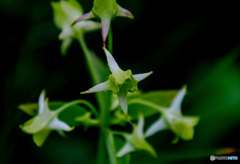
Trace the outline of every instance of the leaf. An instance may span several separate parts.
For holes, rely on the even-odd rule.
[[[83,116],[87,113],[87,111],[84,107],[76,105],[73,105],[61,112],[58,116],[59,119],[64,122],[71,126],[78,126],[79,124],[77,120],[76,122],[76,118]]]

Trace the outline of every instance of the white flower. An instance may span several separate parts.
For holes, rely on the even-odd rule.
[[[83,36],[82,35],[86,32],[90,32],[101,28],[100,24],[92,21],[83,21],[75,26],[73,28],[71,25],[74,20],[79,17],[83,14],[83,10],[80,4],[75,0],[66,0],[68,1],[52,2],[52,6],[54,15],[54,22],[57,27],[61,30],[62,30],[60,34],[59,35],[59,39],[62,40],[61,49],[61,51],[62,55],[66,55],[67,51],[73,40]]]
[[[127,154],[128,153],[135,151],[142,150],[146,151],[152,155],[152,156],[157,157],[157,155],[154,149],[145,139],[144,132],[143,134],[144,122],[144,118],[142,114],[139,115],[139,120],[137,126],[135,125],[133,125],[133,130],[132,134],[129,134],[121,132],[117,132],[114,134],[121,135],[126,139],[126,143],[124,145],[117,153],[117,157],[121,157]]]
[[[58,115],[61,110],[55,110],[53,111],[49,110],[48,103],[48,99],[45,98],[45,91],[41,91],[43,92],[40,95],[38,105],[39,105],[39,109],[37,115],[31,119],[26,122],[22,125],[19,127],[25,132],[31,134],[33,134],[33,139],[37,146],[42,146],[42,145],[47,138],[49,134],[52,130],[57,130],[61,135],[62,131],[70,131],[74,129],[68,125],[64,122],[58,119]]]
[[[168,129],[172,130],[176,135],[177,137],[176,141],[178,140],[178,136],[185,140],[190,140],[193,138],[194,132],[194,126],[198,125],[199,117],[193,116],[183,116],[181,110],[181,104],[184,97],[186,93],[186,86],[184,86],[178,93],[172,102],[172,103],[169,108],[166,109],[162,111],[162,117],[161,117],[150,126],[147,130],[145,135],[147,137],[151,136],[156,133],[163,130]]]
[[[137,83],[141,81],[147,77],[152,74],[152,72],[133,75],[131,71],[131,70],[124,71],[120,68],[115,60],[108,50],[104,47],[103,48],[104,50],[106,55],[108,64],[112,74],[109,75],[109,80],[106,81],[95,86],[84,92],[80,92],[83,94],[87,93],[91,93],[109,90],[113,91],[114,94],[117,94],[118,100],[121,107],[126,117],[127,115],[127,95],[129,91],[133,92],[138,90]]]

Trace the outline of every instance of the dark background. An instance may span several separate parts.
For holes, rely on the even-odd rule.
[[[139,84],[144,91],[157,90],[180,89],[184,84],[188,84],[188,94],[183,103],[183,114],[199,115],[201,119],[199,124],[196,128],[194,140],[186,142],[181,140],[177,145],[169,145],[171,133],[165,132],[159,134],[149,140],[157,150],[159,158],[154,159],[145,154],[133,153],[132,163],[160,163],[169,162],[200,163],[209,162],[209,156],[218,149],[227,147],[240,148],[239,138],[240,108],[240,70],[239,66],[240,36],[239,11],[236,4],[213,5],[197,3],[180,3],[139,0],[118,0],[119,4],[133,13],[136,19],[117,18],[112,22],[113,34],[113,55],[123,69],[131,69],[135,73],[147,72],[153,70],[154,74]],[[44,87],[47,91],[47,96],[52,100],[70,101],[74,99],[83,98],[95,101],[92,95],[82,96],[78,92],[85,90],[91,86],[89,75],[85,66],[83,54],[77,42],[72,45],[66,57],[62,57],[60,53],[60,42],[58,38],[59,31],[53,23],[52,11],[49,0],[0,0],[1,34],[2,78],[3,86],[2,93],[2,104],[0,120],[0,159],[5,163],[14,163],[18,162],[31,163],[82,163],[94,163],[96,158],[96,152],[98,137],[97,129],[90,127],[86,132],[82,127],[69,134],[68,138],[61,138],[55,132],[51,135],[41,150],[35,146],[30,135],[22,133],[18,126],[28,119],[29,117],[17,108],[18,104],[29,102],[36,102],[39,94]],[[88,46],[95,51],[105,61],[104,55],[102,51],[102,43],[100,31],[96,31],[85,36]],[[91,10],[92,1],[80,0],[85,12]],[[237,151],[233,155],[240,155]]]

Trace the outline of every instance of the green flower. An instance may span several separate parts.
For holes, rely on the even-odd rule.
[[[64,122],[58,119],[58,114],[63,110],[60,108],[57,110],[51,111],[48,106],[48,99],[45,98],[45,91],[42,91],[42,92],[39,97],[39,101],[38,103],[39,107],[37,115],[31,119],[26,122],[22,125],[20,127],[22,130],[23,131],[29,134],[33,134],[33,139],[37,146],[41,147],[42,145],[45,141],[52,130],[56,130],[57,131],[61,134],[64,132],[62,131],[70,131],[74,129],[68,125]]]
[[[80,21],[91,19],[95,17],[99,19],[100,19],[101,23],[102,29],[103,45],[105,46],[106,42],[106,40],[109,30],[111,22],[111,20],[115,18],[116,16],[127,17],[133,19],[133,16],[130,11],[127,10],[123,8],[117,4],[116,0],[94,0],[93,7],[91,11],[81,16],[73,22],[73,25]]]
[[[128,153],[135,151],[142,150],[149,152],[152,156],[157,157],[157,155],[154,149],[145,139],[144,132],[143,134],[144,124],[144,118],[142,114],[139,115],[139,120],[137,126],[135,125],[133,125],[133,130],[132,134],[125,133],[121,132],[115,132],[115,134],[123,136],[126,140],[126,142],[122,148],[117,152],[117,157],[121,157],[127,154]]]
[[[59,35],[59,39],[62,40],[61,49],[61,51],[62,55],[66,55],[68,49],[74,39],[77,38],[81,37],[86,32],[94,31],[95,30],[101,28],[100,24],[92,21],[84,21],[80,23],[73,27],[71,25],[74,20],[78,17],[79,17],[83,14],[83,10],[80,4],[75,0],[71,0],[63,1],[63,0],[59,2],[53,2],[51,3],[53,10],[54,18],[54,22],[57,27],[61,30],[62,30],[60,34]]]
[[[156,121],[147,129],[146,133],[146,137],[152,136],[154,134],[162,130],[169,129],[173,131],[176,135],[175,143],[176,142],[177,142],[179,137],[183,139],[184,140],[190,140],[193,138],[194,132],[194,126],[196,126],[197,125],[199,121],[199,117],[193,116],[183,116],[181,110],[181,104],[184,97],[186,93],[186,86],[184,86],[178,93],[174,99],[170,107],[161,111],[162,115],[163,116]]]
[[[126,117],[127,115],[127,95],[129,91],[133,92],[138,90],[137,83],[141,81],[147,77],[152,74],[152,72],[139,74],[133,75],[131,71],[131,70],[124,71],[120,68],[115,60],[108,50],[104,47],[103,48],[104,50],[106,55],[108,64],[111,72],[113,73],[109,75],[109,76],[107,81],[99,84],[95,86],[84,92],[81,92],[81,94],[98,92],[103,91],[110,90],[115,94],[117,94],[118,100],[120,105],[124,113]]]

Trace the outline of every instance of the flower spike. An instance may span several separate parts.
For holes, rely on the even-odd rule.
[[[106,43],[106,40],[108,35],[111,22],[111,20],[115,18],[117,16],[123,17],[127,17],[131,19],[135,18],[134,17],[131,12],[123,8],[117,4],[116,0],[94,0],[93,7],[91,11],[86,14],[83,15],[76,19],[72,24],[73,25],[81,21],[91,19],[95,17],[97,18],[101,21],[102,31],[103,44],[105,47]]]
[[[103,48],[107,58],[108,65],[112,74],[109,75],[108,80],[93,87],[86,91],[80,93],[82,94],[98,92],[103,91],[110,90],[115,94],[117,94],[118,100],[121,107],[125,115],[126,118],[127,116],[127,109],[128,111],[127,102],[127,96],[128,92],[133,92],[138,90],[137,84],[141,81],[146,78],[150,75],[152,74],[152,72],[133,75],[131,70],[124,71],[120,68],[115,60],[109,51],[104,47]]]

